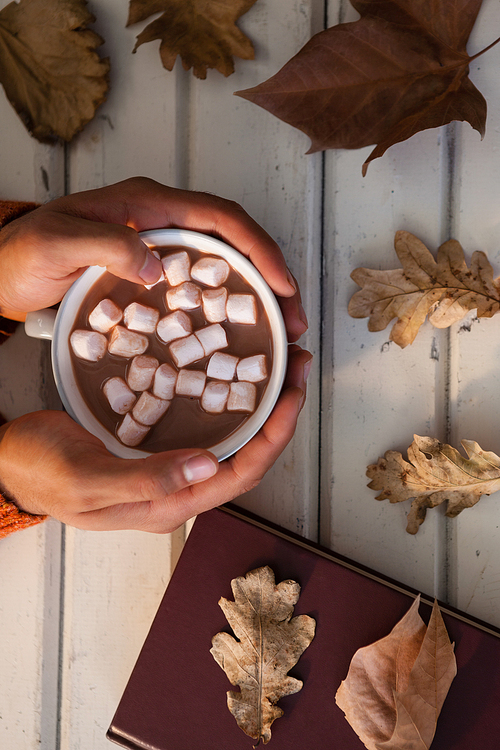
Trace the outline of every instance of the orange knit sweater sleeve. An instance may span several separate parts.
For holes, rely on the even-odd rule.
[[[25,512],[18,509],[16,505],[5,497],[0,492],[0,539],[19,529],[35,525],[45,520],[46,516],[36,516]],[[30,211],[37,207],[36,203],[22,202],[0,201],[0,228],[9,222]],[[17,322],[0,317],[0,345],[14,332]],[[0,427],[6,421],[0,416]]]

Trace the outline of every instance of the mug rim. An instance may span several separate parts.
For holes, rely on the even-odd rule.
[[[230,435],[207,449],[221,461],[233,454],[247,443],[261,428],[269,416],[280,394],[285,377],[287,362],[287,335],[281,310],[274,294],[260,273],[245,255],[218,239],[192,230],[176,229],[155,229],[138,232],[142,240],[150,247],[183,246],[226,259],[233,268],[242,275],[259,297],[267,314],[271,331],[272,350],[273,354],[271,372],[265,391],[255,411]],[[104,427],[91,411],[83,398],[74,378],[70,350],[69,339],[76,315],[90,287],[106,272],[106,268],[92,265],[73,284],[61,302],[55,321],[51,353],[53,370],[57,388],[65,409],[73,419],[101,440],[111,453],[124,458],[144,458],[154,454],[143,450],[126,446]],[[72,315],[67,315],[68,307],[73,310]]]

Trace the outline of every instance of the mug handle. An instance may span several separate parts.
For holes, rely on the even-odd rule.
[[[50,308],[49,308],[27,313],[24,326],[27,335],[34,338],[52,340],[55,321],[57,310]]]

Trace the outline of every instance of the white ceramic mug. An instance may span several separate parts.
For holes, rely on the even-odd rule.
[[[182,246],[224,258],[246,281],[260,299],[267,314],[270,326],[273,352],[271,372],[265,392],[256,410],[233,434],[208,449],[221,461],[233,454],[253,437],[266,421],[274,406],[282,387],[287,365],[287,336],[281,311],[273,293],[258,271],[248,259],[233,248],[212,237],[188,230],[168,229],[158,229],[139,233],[141,238],[149,247]],[[66,410],[72,418],[101,440],[110,452],[124,458],[145,458],[149,453],[125,446],[97,420],[86,404],[76,383],[71,358],[69,340],[77,313],[89,289],[106,272],[105,268],[95,266],[88,268],[71,287],[63,299],[57,312],[51,309],[28,313],[25,325],[26,333],[31,337],[52,339],[52,366],[58,392]]]

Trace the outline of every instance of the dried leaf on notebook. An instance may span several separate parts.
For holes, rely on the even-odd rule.
[[[471,58],[467,52],[466,45],[481,5],[481,0],[437,0],[431,4],[417,0],[350,0],[362,18],[353,22],[339,24],[317,34],[276,74],[259,85],[236,93],[260,106],[307,134],[311,139],[310,153],[329,148],[355,149],[377,144],[362,166],[364,175],[370,161],[383,155],[389,147],[425,129],[439,127],[454,120],[466,121],[483,136],[486,122],[486,101],[468,77]]]
[[[104,41],[86,26],[95,20],[86,8],[86,0],[52,0],[50,4],[43,0],[18,0],[0,10],[0,81],[10,102],[31,134],[41,142],[70,141],[94,116],[96,109],[105,99],[108,86],[109,60],[100,58],[96,50]]]
[[[244,59],[254,59],[254,49],[251,42],[236,24],[237,20],[252,7],[256,0],[130,0],[127,26],[143,21],[153,14],[161,12],[161,16],[150,22],[142,32],[138,35],[134,51],[142,44],[161,39],[160,52],[163,67],[172,71],[177,56],[181,57],[183,66],[187,70],[193,68],[194,76],[205,80],[208,68],[215,68],[226,77],[234,72],[234,56]]]
[[[428,750],[433,740],[439,715],[457,670],[455,656],[438,606],[435,601],[428,625],[424,623],[418,612],[421,597],[417,597],[408,611],[387,636],[357,651],[353,656],[347,676],[337,691],[336,702],[344,713],[347,720],[368,750]]]
[[[470,311],[476,309],[478,317],[491,317],[500,310],[500,279],[493,279],[493,270],[484,252],[474,251],[469,268],[466,263],[463,250],[458,241],[451,239],[438,248],[436,260],[422,241],[407,231],[398,231],[395,236],[395,250],[403,267],[392,270],[381,270],[358,268],[351,273],[351,278],[362,288],[352,296],[347,310],[353,318],[369,317],[368,328],[371,332],[383,330],[393,319],[397,318],[389,337],[402,348],[413,342],[421,326],[427,318],[431,324],[438,328],[445,328],[460,320]]]
[[[371,480],[369,487],[380,492],[376,500],[390,499],[391,504],[413,499],[407,519],[407,532],[414,535],[425,519],[427,509],[446,502],[446,516],[455,517],[463,510],[476,504],[483,495],[489,495],[500,490],[500,458],[495,453],[483,451],[476,441],[462,440],[462,445],[467,454],[467,458],[463,457],[456,449],[433,438],[414,435],[414,441],[408,449],[408,462],[398,451],[387,451],[383,458],[379,458],[378,463],[368,466],[366,474]]]
[[[266,566],[249,572],[245,576],[234,579],[231,583],[234,599],[234,603],[222,597],[219,603],[236,637],[220,632],[212,640],[211,653],[232,684],[240,687],[240,692],[227,692],[228,707],[242,730],[249,736],[266,744],[271,738],[271,724],[284,713],[276,704],[283,697],[300,691],[303,683],[287,674],[314,638],[315,620],[307,615],[292,617],[294,606],[299,599],[300,585],[294,581],[286,580],[276,585],[274,574],[270,567]]]

